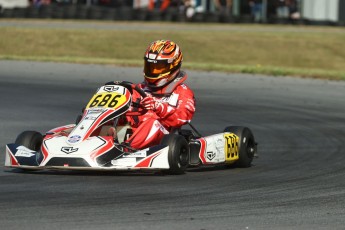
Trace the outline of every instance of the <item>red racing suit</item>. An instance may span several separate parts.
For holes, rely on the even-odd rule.
[[[147,94],[152,96],[155,101],[158,101],[162,109],[155,111],[149,110],[144,114],[137,116],[128,116],[126,117],[132,127],[133,133],[130,138],[126,141],[132,148],[141,149],[154,145],[159,144],[164,135],[170,133],[174,128],[178,128],[187,123],[192,119],[195,111],[195,100],[193,91],[185,84],[183,83],[187,78],[186,72],[180,71],[179,75],[170,83],[166,86],[156,91],[153,91],[144,83],[137,85],[147,93]],[[132,98],[133,102],[139,101],[141,96],[133,90]],[[136,109],[132,107],[129,111],[133,111]]]

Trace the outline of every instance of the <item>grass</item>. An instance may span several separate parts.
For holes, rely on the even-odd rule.
[[[259,25],[203,24],[145,23],[134,22],[134,23],[75,21],[66,22],[58,21],[19,21],[20,26],[2,26],[0,37],[0,59],[15,60],[26,60],[105,64],[135,66],[141,66],[144,50],[151,41],[158,39],[170,39],[175,41],[180,45],[184,55],[184,68],[201,70],[277,75],[281,76],[285,75],[340,80],[345,80],[345,29],[332,27],[280,26]],[[39,27],[43,22],[51,26]],[[83,25],[83,27],[67,27],[71,25]],[[84,25],[94,25],[90,29]]]

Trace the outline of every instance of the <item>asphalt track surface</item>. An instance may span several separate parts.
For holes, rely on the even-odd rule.
[[[231,74],[224,74],[213,72],[189,72],[188,84],[194,89],[197,100],[197,111],[194,118],[194,125],[205,135],[220,132],[228,125],[243,125],[251,128],[259,143],[259,156],[250,168],[227,168],[223,167],[196,169],[190,169],[183,175],[178,176],[157,174],[129,173],[62,172],[50,171],[28,173],[4,168],[0,172],[0,229],[189,229],[193,230],[212,229],[344,229],[345,203],[345,83],[333,81]],[[99,85],[111,80],[127,80],[138,83],[141,79],[141,69],[109,66],[0,61],[0,96],[1,100],[0,119],[0,162],[4,162],[5,143],[13,142],[20,131],[33,129],[43,132],[57,126],[73,123],[77,115]]]

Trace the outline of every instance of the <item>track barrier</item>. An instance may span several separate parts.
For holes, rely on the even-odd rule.
[[[182,12],[176,7],[172,7],[163,12],[157,9],[150,11],[146,9],[134,9],[131,7],[126,6],[114,8],[110,7],[98,6],[74,5],[62,5],[54,4],[50,5],[37,7],[32,6],[27,8],[1,9],[0,14],[0,18],[19,18],[64,19],[98,20],[125,21],[160,21],[183,22],[198,22],[221,23],[253,23],[252,18],[248,15],[242,15],[238,17],[232,17],[216,12],[195,13],[192,18],[187,18],[184,12]],[[314,24],[313,22],[301,19],[297,20],[284,19],[271,17],[272,18],[268,18],[267,23],[274,24]],[[323,25],[344,25],[344,23],[340,23],[324,22]]]

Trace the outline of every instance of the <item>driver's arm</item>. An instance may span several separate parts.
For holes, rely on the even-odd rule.
[[[174,105],[169,104],[169,102],[154,102],[156,103],[149,102],[145,105],[145,98],[143,103],[145,107],[154,111],[160,119],[159,119],[162,124],[167,128],[174,127],[179,127],[185,124],[191,120],[194,114],[195,110],[195,102],[194,95],[193,91],[189,89],[185,84],[179,86],[175,89],[174,93],[176,97],[176,104]],[[146,101],[150,101],[152,99],[146,99]]]

